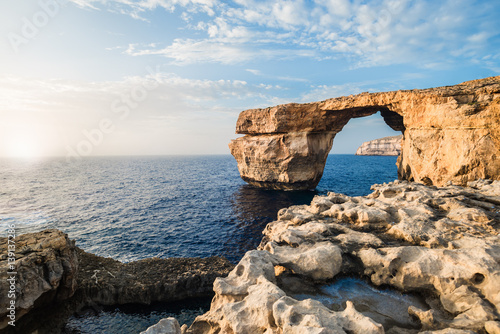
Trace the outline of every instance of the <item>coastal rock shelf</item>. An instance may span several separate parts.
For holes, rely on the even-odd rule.
[[[214,283],[215,295],[209,312],[197,318],[190,327],[179,327],[174,319],[165,319],[162,326],[170,325],[171,330],[163,333],[261,333],[270,334],[293,333],[476,333],[497,333],[500,328],[500,181],[479,180],[469,183],[468,187],[448,186],[440,188],[402,181],[372,186],[373,193],[363,197],[352,197],[335,193],[315,197],[310,205],[293,206],[279,211],[278,220],[267,225],[259,249],[248,252],[226,278],[217,278]],[[369,281],[373,290],[388,288],[420,298],[397,311],[401,312],[391,321],[377,322],[370,308],[362,307],[356,300],[360,296],[343,296],[345,304],[324,305],[320,298],[299,300],[298,295],[316,295],[323,289],[345,282],[347,276]],[[147,333],[161,333],[152,326]]]
[[[0,317],[2,321],[0,325],[0,330],[7,328],[9,321],[14,320],[14,324],[27,313],[31,311],[34,307],[43,308],[47,306],[67,299],[75,293],[77,285],[78,260],[74,241],[69,240],[65,234],[56,230],[48,230],[38,233],[21,235],[13,239],[15,243],[15,256],[11,257],[15,262],[10,262],[7,253],[9,243],[6,238],[0,238]],[[16,310],[11,314],[8,308],[14,300]],[[13,318],[6,317],[9,313]],[[9,265],[14,264],[14,270]],[[7,274],[13,271],[16,274]],[[7,293],[13,291],[13,295]]]
[[[481,178],[500,179],[500,76],[466,82],[453,86],[378,93],[365,93],[304,104],[293,103],[262,109],[253,109],[240,112],[235,133],[246,135],[232,141],[229,145],[232,155],[236,158],[241,177],[250,184],[259,187],[287,190],[314,189],[321,179],[327,156],[331,149],[334,137],[353,118],[364,117],[380,112],[388,126],[403,134],[402,151],[397,163],[399,178],[443,187],[449,180],[458,185]]]
[[[398,156],[401,152],[401,143],[403,136],[399,135],[400,136],[394,136],[381,138],[365,142],[356,150],[356,155],[364,155],[387,156]]]
[[[9,286],[5,276],[7,272],[8,260],[6,256],[0,257],[0,307],[3,321],[0,327],[0,333],[48,333],[52,334],[60,332],[68,317],[86,307],[99,308],[99,305],[146,304],[177,301],[188,298],[213,296],[212,286],[216,277],[225,276],[235,266],[222,257],[196,258],[170,258],[166,259],[152,258],[126,263],[88,253],[76,247],[74,241],[61,231],[52,229],[40,232],[21,235],[16,238],[15,266],[17,270],[15,286],[16,298],[15,327],[7,324],[6,310],[10,303],[7,293]],[[0,238],[1,254],[8,254],[5,250],[7,246],[6,238]]]

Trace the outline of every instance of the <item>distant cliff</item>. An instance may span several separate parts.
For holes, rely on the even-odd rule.
[[[397,136],[393,136],[376,139],[371,141],[365,142],[356,150],[356,155],[366,155],[389,156],[398,156],[401,151],[401,146],[402,134]]]

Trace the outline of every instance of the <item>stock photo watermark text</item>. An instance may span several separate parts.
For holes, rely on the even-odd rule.
[[[8,284],[7,297],[9,301],[7,309],[7,318],[9,319],[8,324],[11,326],[15,326],[16,316],[16,276],[17,274],[15,262],[16,260],[15,252],[16,248],[16,232],[14,224],[9,224],[7,231],[7,280]]]
[[[7,37],[14,52],[18,53],[21,46],[27,44],[38,36],[41,30],[48,25],[51,20],[59,14],[61,7],[69,2],[69,0],[38,0],[39,10],[29,17],[25,16],[21,18],[21,24],[18,32],[12,32],[8,33]]]
[[[110,108],[113,117],[109,117],[103,118],[98,122],[97,127],[90,129],[83,129],[82,134],[85,139],[79,141],[75,147],[66,146],[66,161],[69,162],[80,159],[91,154],[94,148],[102,144],[106,135],[111,134],[116,128],[117,121],[122,121],[128,118],[131,111],[138,108],[141,102],[146,100],[150,92],[159,87],[161,83],[161,79],[159,79],[160,69],[158,65],[155,72],[150,66],[146,68],[150,79],[142,82],[132,87],[118,98],[112,101]]]

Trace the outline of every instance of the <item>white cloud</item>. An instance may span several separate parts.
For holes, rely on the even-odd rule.
[[[246,82],[238,80],[201,80],[189,79],[154,69],[150,75],[128,77],[118,81],[95,82],[4,77],[0,78],[0,156],[10,154],[22,146],[23,152],[37,151],[41,154],[65,154],[67,147],[74,147],[85,138],[83,132],[97,128],[103,119],[111,119],[117,131],[110,136],[109,146],[104,145],[94,148],[96,154],[114,154],[118,152],[127,152],[131,154],[141,154],[140,143],[147,144],[149,140],[141,139],[132,143],[130,138],[139,138],[154,133],[163,140],[175,141],[174,130],[185,137],[194,136],[201,131],[208,133],[207,138],[223,137],[220,132],[224,130],[226,141],[234,132],[234,126],[238,113],[249,106],[259,103],[270,104],[274,99],[274,94],[280,91],[279,87],[267,85],[250,85]],[[204,153],[227,152],[227,141],[210,151]],[[169,153],[182,153],[182,142],[177,150]],[[159,147],[157,153],[167,153],[164,148]],[[132,145],[136,149],[127,151],[127,145]],[[154,153],[152,147],[147,147],[148,152]],[[190,143],[190,148],[196,147],[195,143]],[[195,153],[188,150],[183,153]]]
[[[259,70],[253,69],[247,69],[245,70],[257,76],[261,76],[262,74],[263,73]]]
[[[468,41],[472,43],[484,43],[491,35],[492,34],[485,31],[483,31],[472,35],[467,38]]]
[[[278,1],[273,4],[272,9],[272,15],[275,19],[277,24],[282,27],[288,28],[305,25],[308,19],[307,15],[307,11],[305,9],[303,1]]]
[[[187,39],[188,40],[176,39],[173,43],[165,48],[144,48],[136,51],[137,45],[130,45],[126,53],[134,56],[147,55],[161,55],[173,59],[175,64],[190,64],[198,62],[219,62],[227,64],[241,63],[251,60],[254,55],[252,51],[246,50],[242,47],[237,45],[232,45],[220,42],[213,42],[209,40],[200,40],[202,41]]]
[[[130,55],[163,55],[173,59],[179,64],[188,64],[196,62],[219,62],[229,64],[248,62],[258,57],[281,59],[295,56],[328,59],[332,57],[346,57],[354,67],[365,67],[409,63],[427,68],[434,63],[480,59],[493,39],[499,37],[500,23],[496,16],[500,3],[490,3],[479,6],[472,0],[423,1],[395,0],[381,0],[365,2],[342,0],[279,0],[275,1],[253,0],[240,0],[230,3],[217,0],[144,0],[140,1],[120,0],[73,0],[81,5],[116,7],[134,17],[140,18],[148,11],[161,7],[171,11],[178,9],[186,20],[195,22],[187,26],[197,33],[182,39],[177,39],[170,45],[162,49],[144,48],[140,51],[129,50]],[[200,30],[205,32],[206,36],[200,36]],[[196,18],[191,13],[201,13]]]
[[[99,10],[99,8],[98,8],[91,3],[99,2],[96,0],[70,0],[70,2],[74,3],[78,6],[82,8],[87,8],[95,10]]]
[[[37,114],[42,113],[46,115],[53,114],[66,114],[72,117],[80,115],[93,116],[109,113],[112,101],[136,90],[147,90],[147,102],[153,102],[158,107],[148,110],[154,113],[177,113],[176,109],[166,105],[161,105],[163,100],[174,100],[181,101],[185,106],[189,106],[191,102],[202,102],[208,105],[212,101],[231,100],[232,102],[250,97],[260,96],[262,92],[260,85],[248,85],[245,81],[237,80],[203,80],[183,78],[174,74],[161,72],[156,69],[148,69],[153,73],[143,76],[131,76],[119,81],[89,82],[61,80],[54,79],[46,80],[24,78],[4,77],[0,79],[0,102],[1,118],[5,117],[6,113],[16,113],[21,112]]]
[[[489,54],[478,59],[472,59],[473,63],[479,64],[483,64],[487,68],[498,74],[500,74],[500,53],[496,54]]]
[[[214,8],[218,4],[218,0],[142,0],[138,1],[128,0],[68,0],[81,7],[97,10],[101,7],[106,7],[110,10],[115,12],[118,8],[118,12],[128,15],[135,19],[146,20],[142,15],[144,13],[158,8],[162,8],[168,11],[173,12],[176,8],[180,7],[190,11],[191,12],[203,12],[210,16],[215,15]]]
[[[314,55],[314,51],[303,49],[274,49],[264,45],[260,48],[254,45],[250,45],[243,43],[232,43],[216,40],[211,40],[175,39],[172,44],[164,48],[151,48],[146,46],[139,50],[139,45],[129,45],[126,53],[133,56],[152,55],[161,55],[166,57],[172,59],[175,64],[184,65],[202,62],[210,63],[239,64],[253,61],[257,59],[272,59],[276,58],[289,59],[300,57],[310,57]]]
[[[326,15],[330,14],[330,15],[339,17],[340,18],[346,18],[350,16],[351,14],[351,3],[347,0],[317,0],[316,2],[317,4],[325,6],[328,10],[323,13],[327,13]],[[328,23],[333,23],[329,17],[328,19]]]

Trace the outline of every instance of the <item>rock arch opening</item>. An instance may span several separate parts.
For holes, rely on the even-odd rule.
[[[359,117],[353,117],[348,122],[335,136],[330,154],[348,154],[371,155],[397,155],[400,150],[401,139],[404,132],[404,126],[401,116],[388,110],[386,111],[378,111],[372,114]],[[399,137],[398,141],[392,137]],[[398,147],[395,149],[394,143]],[[393,145],[388,148],[387,145]],[[383,138],[385,140],[379,141]]]
[[[402,130],[403,126],[402,117],[388,110],[383,109],[385,118],[380,111],[368,113],[364,112],[362,117],[353,117],[348,122],[335,136],[331,150],[327,157],[321,180],[316,188],[320,192],[328,191],[339,192],[355,196],[361,194],[365,195],[369,194],[371,185],[386,182],[391,182],[398,178],[397,159],[401,150]],[[387,125],[388,118],[392,126]]]

